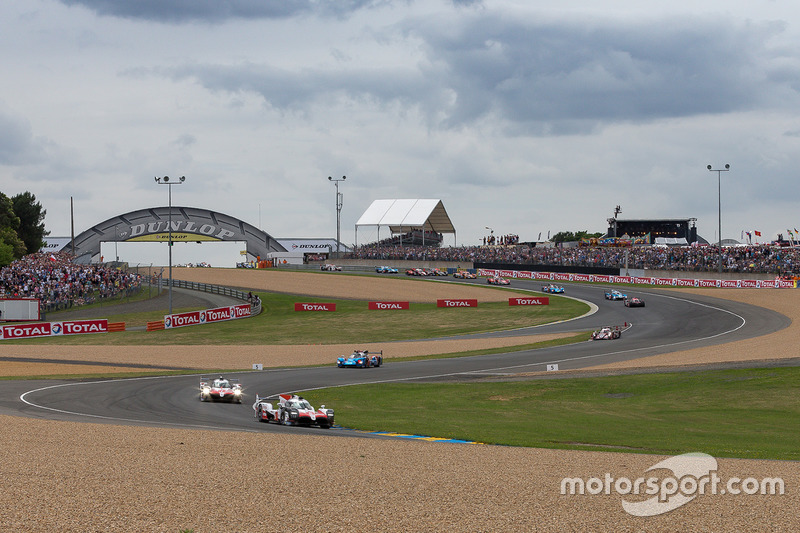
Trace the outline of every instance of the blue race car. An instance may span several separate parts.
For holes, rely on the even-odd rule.
[[[351,355],[338,357],[337,361],[337,365],[339,368],[352,367],[357,368],[380,367],[382,364],[382,351],[376,352],[370,352],[367,350],[355,350]]]
[[[398,273],[398,269],[392,267],[386,266],[377,266],[376,269],[376,273],[383,273],[394,274]]]
[[[546,285],[542,285],[542,291],[548,293],[556,294],[565,292],[563,286],[559,286],[554,284],[550,284]]]
[[[607,291],[603,294],[605,294],[605,299],[610,300],[625,300],[627,299],[627,295],[617,290],[610,290],[612,291]]]

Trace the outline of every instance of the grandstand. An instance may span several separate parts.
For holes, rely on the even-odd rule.
[[[367,246],[415,245],[439,247],[442,243],[444,233],[453,234],[455,239],[455,229],[440,199],[386,199],[374,201],[362,215],[356,223],[355,227],[356,245],[358,240],[358,228],[366,226],[372,226],[377,228],[378,238],[376,242],[368,244]],[[384,242],[380,238],[380,229],[389,227],[390,235]]]

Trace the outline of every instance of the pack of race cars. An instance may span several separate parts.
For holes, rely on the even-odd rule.
[[[334,411],[323,405],[316,410],[305,398],[292,394],[281,394],[272,398],[262,398],[256,394],[253,406],[255,417],[259,422],[270,422],[283,425],[328,428],[334,426]],[[204,377],[200,378],[200,387],[199,398],[201,402],[229,402],[241,404],[244,396],[243,388],[238,379],[221,377],[213,379]],[[350,354],[337,357],[337,368],[374,368],[381,367],[383,363],[383,352],[356,349]],[[604,290],[604,299],[612,301],[622,300],[625,307],[645,307],[645,301],[638,297],[630,296],[615,289]],[[591,333],[590,340],[619,340],[625,328],[618,326],[604,326]],[[565,292],[564,287],[550,283],[541,287],[542,292],[561,295]],[[489,276],[486,283],[500,285],[508,285],[510,281],[499,276]],[[448,275],[442,271],[417,269],[413,275]],[[475,279],[475,275],[466,270],[459,270],[454,273],[454,277],[464,279]],[[380,265],[375,271],[379,273],[397,273],[396,269]]]

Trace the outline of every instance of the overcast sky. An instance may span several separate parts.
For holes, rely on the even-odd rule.
[[[336,237],[335,189],[327,177],[343,177],[342,241],[353,244],[355,222],[375,198],[441,198],[457,230],[457,245],[477,244],[491,226],[496,234],[516,233],[524,241],[560,231],[604,231],[616,205],[621,205],[620,218],[697,218],[698,234],[713,242],[717,239],[718,175],[705,167],[732,165],[722,176],[722,237],[740,239],[742,231],[760,230],[766,240],[800,226],[797,177],[800,167],[800,5],[795,0],[683,1],[657,3],[634,0],[585,1],[353,0],[239,0],[203,2],[176,0],[13,0],[0,3],[1,82],[0,87],[0,190],[9,196],[30,190],[47,210],[46,228],[57,236],[70,234],[70,197],[74,197],[75,233],[124,212],[167,204],[167,187],[155,185],[154,176],[187,176],[184,184],[173,188],[173,203],[224,212],[258,226],[274,237]],[[358,232],[359,244],[376,238],[375,229]]]

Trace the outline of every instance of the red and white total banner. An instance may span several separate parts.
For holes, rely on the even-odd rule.
[[[389,302],[370,301],[368,304],[368,310],[406,310],[410,309],[410,302]]]
[[[636,276],[624,276],[545,272],[484,269],[478,269],[478,275],[490,277],[499,275],[504,277],[515,278],[533,279],[543,281],[574,281],[599,283],[638,284],[659,286],[690,287],[708,288],[712,287],[723,288],[797,288],[797,282],[779,279],[769,280],[724,280],[702,279],[664,278],[655,278]]]
[[[249,317],[251,309],[250,304],[241,304],[232,306],[167,315],[164,318],[165,329],[210,323]]]
[[[453,308],[454,307],[478,307],[478,299],[437,299],[437,307]]]
[[[514,298],[509,298],[509,306],[535,305],[549,305],[549,297],[516,297]]]
[[[336,303],[295,303],[294,308],[295,311],[336,311]]]
[[[0,327],[0,339],[6,340],[54,336],[59,335],[71,335],[97,333],[108,333],[108,323],[107,319],[96,319],[94,320],[78,320],[72,321],[33,323],[14,325],[8,325]]]

